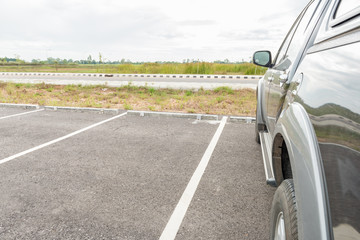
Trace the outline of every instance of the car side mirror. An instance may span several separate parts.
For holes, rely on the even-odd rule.
[[[253,63],[260,66],[265,67],[271,67],[272,58],[271,56],[271,52],[266,50],[264,51],[256,51],[253,56]]]

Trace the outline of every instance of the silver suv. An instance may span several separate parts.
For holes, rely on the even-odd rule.
[[[360,239],[360,64],[360,0],[312,0],[296,19],[274,59],[269,51],[258,51],[254,53],[253,62],[258,65],[270,68],[259,82],[257,89],[256,139],[261,145],[267,184],[277,187],[273,200],[271,212],[271,239],[333,239],[340,240]]]

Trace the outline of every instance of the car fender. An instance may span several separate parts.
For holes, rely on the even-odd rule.
[[[277,136],[277,134],[281,134],[286,144],[290,160],[295,189],[298,211],[298,223],[299,239],[332,239],[332,233],[330,221],[328,200],[324,170],[322,162],[317,139],[312,124],[306,111],[300,103],[292,103],[285,109],[281,113],[277,122],[273,136]]]

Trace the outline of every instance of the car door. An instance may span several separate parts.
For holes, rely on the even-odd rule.
[[[360,70],[359,66],[360,56],[360,1],[333,1],[322,23],[313,45],[300,65],[297,71],[303,74],[304,80],[296,99],[306,110],[313,125],[319,145],[326,183],[333,234],[335,240],[354,239],[360,239],[360,103]]]
[[[272,116],[268,114],[272,112],[272,109],[268,110],[268,108],[272,106],[269,104],[270,92],[271,87],[274,79],[274,75],[275,75],[277,70],[274,68],[269,68],[266,72],[264,76],[264,80],[263,82],[264,86],[264,90],[265,100],[262,105],[263,107],[263,113],[264,111],[266,117],[265,121],[268,128],[270,127],[271,120]],[[298,17],[297,19],[288,33],[280,48],[274,61],[276,67],[277,64],[278,66],[277,62],[278,56],[282,56],[285,55],[287,49],[293,36],[293,35],[301,17]]]
[[[267,102],[267,125],[270,131],[273,132],[275,127],[276,122],[282,109],[283,104],[291,79],[291,73],[295,71],[298,63],[300,60],[306,45],[305,39],[308,39],[307,35],[311,33],[313,24],[309,24],[313,21],[317,21],[315,17],[317,7],[320,1],[314,0],[307,5],[296,21],[281,47],[277,55],[273,69],[271,69],[271,76],[268,77]]]

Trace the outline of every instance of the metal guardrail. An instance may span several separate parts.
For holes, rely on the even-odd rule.
[[[213,75],[191,74],[121,74],[99,73],[60,73],[38,72],[0,72],[0,76],[56,76],[60,76],[83,77],[100,77],[109,78],[113,77],[118,78],[123,78],[121,77],[127,78],[131,77],[138,78],[176,78],[183,79],[181,78],[187,79],[191,78],[192,79],[249,79],[256,80],[260,79],[263,75]]]

